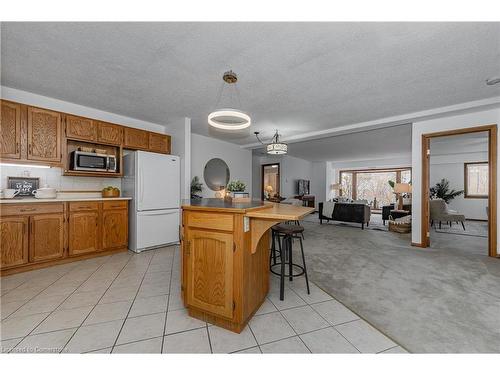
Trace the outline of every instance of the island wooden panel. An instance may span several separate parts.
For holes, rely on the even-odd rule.
[[[243,205],[222,203],[207,200],[203,203],[184,204],[181,233],[182,265],[181,292],[190,316],[203,320],[238,333],[242,330],[264,301],[269,289],[269,250],[270,244],[269,227],[276,223],[301,218],[311,212],[313,208],[279,205],[284,207],[272,207],[264,203]]]

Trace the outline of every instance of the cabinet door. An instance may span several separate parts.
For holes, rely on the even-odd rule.
[[[122,248],[128,246],[128,210],[124,209],[120,209],[116,210],[103,210],[102,221],[102,238],[103,250],[117,248]]]
[[[10,103],[2,101],[1,104],[0,129],[1,138],[0,149],[0,157],[5,158],[20,159],[21,127],[21,106],[18,104]]]
[[[123,127],[119,125],[112,124],[103,122],[98,122],[98,142],[102,142],[117,145],[121,145],[123,141]]]
[[[78,255],[98,251],[100,247],[99,244],[99,215],[98,211],[85,211],[83,212],[74,212],[70,213],[69,222],[69,255]]]
[[[28,107],[28,159],[32,160],[52,162],[61,162],[61,117],[59,113],[38,108]]]
[[[228,318],[232,318],[233,314],[233,238],[232,234],[220,233],[197,230],[188,230],[187,257],[187,299],[188,305]]]
[[[154,133],[149,133],[149,150],[153,152],[157,152],[161,153],[170,154],[170,136],[162,134]]]
[[[5,268],[22,265],[28,262],[28,216],[21,216],[19,217],[0,217],[0,268],[4,269]]]
[[[35,215],[30,218],[31,233],[30,234],[30,261],[33,262],[49,260],[63,257],[64,251],[64,214],[44,214],[42,215]]]
[[[127,127],[124,131],[124,147],[131,149],[138,149],[149,150],[149,132],[147,131]]]
[[[66,130],[66,138],[76,139],[95,142],[97,139],[97,124],[93,120],[86,118],[70,115],[65,116]]]

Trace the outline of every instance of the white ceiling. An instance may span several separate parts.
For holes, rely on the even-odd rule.
[[[379,129],[347,134],[325,138],[294,143],[289,145],[289,151],[288,155],[312,161],[349,161],[399,158],[403,155],[411,156],[411,124],[410,124]],[[254,152],[259,153],[265,150],[259,149]]]
[[[500,75],[500,23],[1,23],[1,81],[3,85],[161,124],[186,116],[192,117],[192,131],[241,144],[255,143],[252,131],[260,130],[264,138],[271,137],[274,129],[278,127],[284,139],[288,136],[496,96],[500,95],[500,86],[485,86],[485,78]],[[251,115],[254,123],[250,129],[232,134],[215,131],[207,125],[206,116],[214,107],[223,71],[232,69],[239,74],[239,87],[243,109]]]

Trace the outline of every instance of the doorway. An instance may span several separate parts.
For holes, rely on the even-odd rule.
[[[422,167],[421,218],[421,247],[429,247],[431,242],[431,186],[431,158],[432,152],[430,143],[440,139],[453,138],[452,136],[465,135],[475,136],[479,137],[479,133],[484,133],[487,137],[487,150],[485,153],[488,159],[481,162],[463,162],[463,174],[464,182],[460,190],[464,190],[464,194],[470,199],[484,199],[487,204],[484,208],[487,215],[487,226],[488,248],[487,252],[490,257],[498,257],[497,248],[497,125],[488,125],[471,128],[453,130],[427,134],[422,134]],[[481,184],[472,183],[482,178],[487,187],[481,190]],[[433,201],[433,215],[435,215],[437,204]],[[454,221],[447,223],[445,219],[445,223],[451,227]],[[465,216],[464,213],[456,212],[457,215]],[[453,216],[452,219],[460,218],[460,216]],[[483,176],[487,174],[487,179]]]
[[[280,163],[275,163],[271,164],[265,164],[261,166],[261,200],[269,200],[280,197]]]

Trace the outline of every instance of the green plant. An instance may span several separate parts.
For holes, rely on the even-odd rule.
[[[456,197],[461,195],[465,192],[462,190],[456,191],[452,189],[450,190],[449,184],[448,180],[443,178],[440,182],[436,183],[433,187],[430,188],[430,195],[431,199],[439,198],[443,199],[447,203],[452,200]]]
[[[191,182],[191,195],[197,195],[197,193],[201,193],[203,188],[203,183],[201,183],[198,176],[194,176]]]
[[[391,180],[389,180],[388,183],[391,187],[393,190],[395,186],[395,182]]]
[[[227,190],[231,192],[244,192],[246,188],[246,184],[239,180],[233,180],[235,181],[231,181],[227,186]]]

